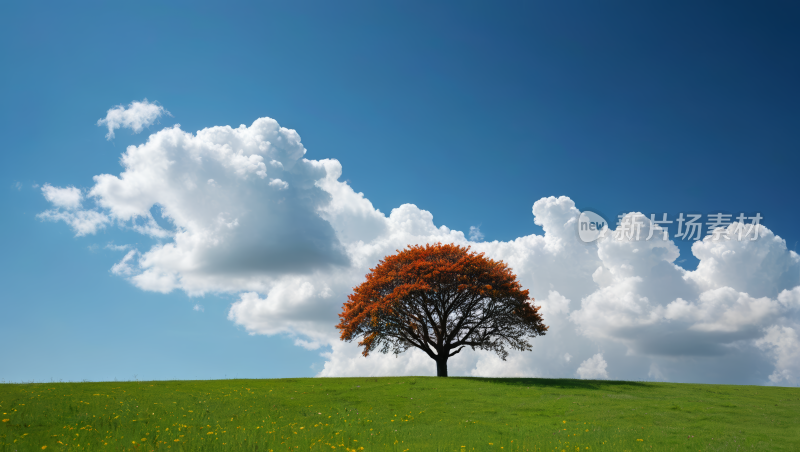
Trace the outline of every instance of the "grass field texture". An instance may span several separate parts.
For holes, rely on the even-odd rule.
[[[792,388],[572,380],[404,377],[400,378],[360,378],[135,382],[24,384],[0,384],[0,451],[78,450],[127,451],[219,451],[227,450],[280,451],[552,451],[556,452],[685,450],[690,451],[799,451],[800,443],[800,389]]]

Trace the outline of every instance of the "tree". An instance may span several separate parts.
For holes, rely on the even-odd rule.
[[[375,350],[386,353],[390,350],[397,355],[413,347],[420,349],[437,362],[437,376],[447,377],[447,360],[467,347],[495,351],[504,361],[508,354],[506,347],[520,351],[532,350],[527,338],[545,334],[547,329],[537,307],[506,264],[485,257],[483,253],[470,252],[470,248],[440,243],[435,245],[413,246],[386,257],[366,275],[366,281],[354,288],[344,305],[337,328],[341,331],[341,339],[348,342],[360,336],[364,356]]]

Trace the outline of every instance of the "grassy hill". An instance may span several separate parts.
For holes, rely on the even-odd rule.
[[[0,451],[68,450],[203,451],[244,450],[273,451],[540,451],[633,451],[800,450],[800,389],[792,388],[572,380],[404,377],[400,378],[363,378],[19,384],[0,384]]]

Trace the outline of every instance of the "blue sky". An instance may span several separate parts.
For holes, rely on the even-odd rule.
[[[52,207],[41,191],[43,184],[81,189],[88,209],[95,175],[121,173],[120,159],[127,146],[144,144],[151,134],[176,125],[189,134],[211,126],[247,126],[265,116],[300,134],[308,160],[335,159],[341,163],[341,180],[386,215],[407,202],[433,214],[433,224],[467,233],[472,225],[480,228],[486,242],[505,242],[544,231],[534,223],[530,206],[545,196],[568,196],[577,209],[598,212],[611,221],[624,212],[761,214],[764,226],[785,240],[785,255],[798,247],[798,143],[800,55],[799,7],[791,2],[754,3],[742,2],[644,4],[640,2],[463,3],[393,2],[284,2],[265,4],[191,2],[59,5],[28,3],[0,5],[3,152],[0,158],[4,244],[0,259],[0,326],[6,345],[0,353],[0,380],[13,381],[315,376],[332,363],[330,344],[297,326],[282,332],[230,312],[248,290],[267,298],[272,289],[216,287],[194,297],[185,285],[161,294],[110,271],[126,254],[106,245],[128,245],[142,253],[171,239],[144,235],[115,224],[80,237],[63,222],[44,221],[36,216]],[[728,361],[707,362],[708,370],[685,372],[699,360],[680,353],[662,359],[611,334],[589,334],[552,373],[520,365],[520,374],[574,377],[579,362],[601,352],[608,363],[608,377],[617,378],[763,383],[780,367],[780,357],[768,361],[765,346],[726,342]],[[146,99],[170,111],[138,134],[122,127],[110,141],[96,124],[112,107]],[[691,272],[699,265],[686,241],[676,240],[679,265]],[[727,367],[753,359],[760,371],[738,379],[725,376]],[[795,331],[794,313],[757,326],[763,332],[775,325]],[[642,363],[624,364],[625,349],[641,350]],[[554,304],[546,286],[564,295],[564,291],[544,280],[537,288]],[[166,230],[173,225],[154,208],[154,219]],[[421,368],[409,364],[385,372],[412,373]],[[297,339],[321,343],[317,348],[294,345]],[[587,294],[571,296],[573,312]],[[464,364],[462,375],[481,368],[479,364]],[[289,277],[277,271],[263,278]]]

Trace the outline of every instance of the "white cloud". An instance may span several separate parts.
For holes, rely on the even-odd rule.
[[[15,181],[14,187],[17,191],[21,191],[22,187],[22,183],[17,181],[16,183]]]
[[[46,200],[50,202],[56,207],[63,208],[69,210],[76,210],[80,208],[83,197],[80,189],[72,186],[64,188],[53,187],[49,184],[45,184],[41,189]]]
[[[204,312],[204,308],[202,305],[196,304],[195,304],[193,308],[194,311],[200,312]]]
[[[483,241],[484,238],[484,234],[480,232],[480,226],[470,226],[469,231],[469,239],[470,241],[479,242]]]
[[[36,216],[41,219],[54,222],[63,221],[69,225],[75,233],[76,237],[84,236],[90,234],[94,234],[100,229],[104,229],[109,222],[108,217],[101,213],[91,210],[66,211],[62,211],[54,209],[43,212]]]
[[[576,372],[580,379],[608,379],[607,364],[600,352],[590,358],[582,362]]]
[[[192,135],[175,126],[152,134],[144,144],[128,147],[121,157],[122,173],[97,175],[87,196],[101,211],[81,210],[81,191],[51,199],[57,209],[40,214],[43,218],[58,214],[79,232],[72,215],[90,211],[99,216],[94,230],[112,222],[162,240],[147,251],[130,250],[111,270],[143,290],[162,292],[181,290],[192,296],[218,292],[238,294],[227,317],[253,334],[282,334],[294,338],[296,345],[310,350],[321,349],[326,361],[320,376],[434,374],[434,363],[423,353],[362,357],[354,343],[341,343],[335,326],[344,299],[379,259],[411,244],[449,242],[472,246],[473,250],[507,262],[540,306],[549,331],[532,342],[533,352],[513,352],[505,362],[489,352],[465,351],[450,360],[450,375],[521,376],[607,378],[606,360],[613,365],[615,378],[662,379],[665,369],[674,381],[764,382],[785,383],[797,373],[790,364],[799,346],[786,328],[797,331],[800,302],[800,258],[765,226],[758,241],[697,242],[692,250],[701,262],[696,271],[688,271],[675,264],[680,252],[672,241],[664,240],[658,227],[649,241],[649,222],[645,221],[640,240],[613,240],[610,236],[589,244],[579,241],[575,225],[580,212],[568,197],[547,197],[533,203],[534,222],[545,232],[507,241],[480,242],[477,226],[466,234],[435,224],[433,214],[410,204],[400,205],[387,215],[374,208],[370,200],[339,179],[343,170],[337,160],[309,160],[298,134],[265,117],[248,126],[206,128]],[[605,351],[578,364],[571,357],[588,357],[598,348]]]
[[[297,338],[296,338],[294,342],[294,345],[302,347],[308,350],[316,350],[323,346],[321,345],[324,345],[319,342],[313,341],[308,341]]]
[[[131,245],[126,244],[122,245],[116,245],[111,242],[109,242],[104,248],[109,249],[115,251],[125,251],[131,248]]]
[[[138,254],[138,250],[131,250],[125,255],[121,261],[116,264],[112,266],[111,271],[114,274],[120,276],[129,276],[135,273],[136,269],[132,265],[133,260]]]
[[[122,105],[116,106],[108,110],[105,118],[97,121],[97,126],[106,126],[108,130],[106,137],[109,141],[115,137],[115,130],[123,127],[132,129],[134,133],[139,133],[145,128],[153,124],[158,118],[164,114],[171,115],[164,107],[155,103],[151,103],[145,98],[142,102],[134,101],[126,108]]]
[[[753,297],[776,297],[781,290],[800,285],[800,255],[787,249],[785,241],[761,224],[759,228],[759,237],[756,241],[746,240],[714,240],[707,239],[693,243],[692,252],[700,261],[696,271],[688,273],[687,277],[696,283],[702,291],[720,287],[730,287],[738,291],[746,293]],[[729,234],[734,235],[735,223],[728,227]]]
[[[54,222],[63,221],[71,227],[77,236],[82,236],[90,234],[95,234],[99,229],[103,229],[110,221],[106,215],[100,212],[93,210],[81,210],[83,195],[79,189],[71,186],[64,188],[54,187],[48,184],[44,184],[41,188],[44,197],[56,207],[36,215],[39,219]]]
[[[766,297],[755,299],[744,293],[738,292],[729,287],[723,287],[702,292],[697,303],[691,303],[679,298],[667,305],[663,316],[669,320],[682,320],[693,324],[688,329],[706,332],[725,332],[730,333],[739,331],[750,326],[756,326],[772,322],[783,310],[779,302]]]
[[[309,274],[321,269],[348,265],[348,256],[337,239],[331,224],[320,217],[318,210],[330,202],[332,196],[314,183],[326,176],[326,167],[338,166],[338,162],[312,161],[302,158],[305,151],[296,132],[280,127],[273,119],[261,118],[248,127],[217,127],[201,130],[194,136],[175,127],[156,132],[142,145],[129,147],[121,158],[125,170],[118,176],[107,174],[95,176],[95,185],[88,193],[112,218],[144,234],[173,239],[143,253],[138,262],[143,270],[131,279],[140,288],[165,292],[180,288],[189,293],[255,291],[266,293],[286,274]],[[150,212],[156,205],[170,229],[164,229],[157,224]],[[280,190],[271,189],[267,172],[278,181]],[[265,161],[281,162],[267,168]]]
[[[436,375],[436,365],[425,353],[417,349],[410,350],[400,356],[390,355],[371,355],[365,359],[353,344],[338,342],[331,342],[331,351],[320,353],[326,360],[323,368],[319,375],[324,377],[335,376],[343,376],[347,377],[362,376],[420,375]]]
[[[776,363],[774,371],[768,378],[774,383],[786,383],[796,386],[800,381],[800,340],[798,337],[797,329],[786,326],[773,325],[766,330],[767,334],[756,341],[756,345],[772,355]]]
[[[662,240],[659,228],[650,241],[644,240],[650,230],[646,223],[641,240],[614,240],[610,238],[598,240],[598,254],[604,262],[592,275],[600,288],[582,299],[582,307],[569,315],[584,335],[597,339],[609,339],[626,345],[629,354],[656,356],[722,356],[732,353],[735,348],[752,347],[754,340],[761,336],[764,328],[774,323],[782,316],[791,314],[788,303],[762,295],[769,293],[774,297],[781,289],[789,289],[798,284],[798,256],[787,250],[784,241],[762,226],[762,239],[755,241],[713,241],[710,236],[694,244],[693,250],[700,261],[697,271],[687,271],[673,264],[679,253],[673,242]],[[753,267],[750,260],[742,260],[741,255],[750,256],[759,264]],[[769,290],[761,282],[765,279],[772,282]],[[727,272],[737,273],[737,280],[731,280]],[[744,290],[761,295],[757,298]]]
[[[274,187],[280,190],[284,190],[289,188],[289,186],[287,182],[283,181],[280,179],[271,179],[269,183],[269,186]]]
[[[550,290],[546,299],[536,299],[537,305],[541,306],[541,313],[546,316],[564,314],[570,313],[570,300],[563,296],[558,292],[554,290]]]

